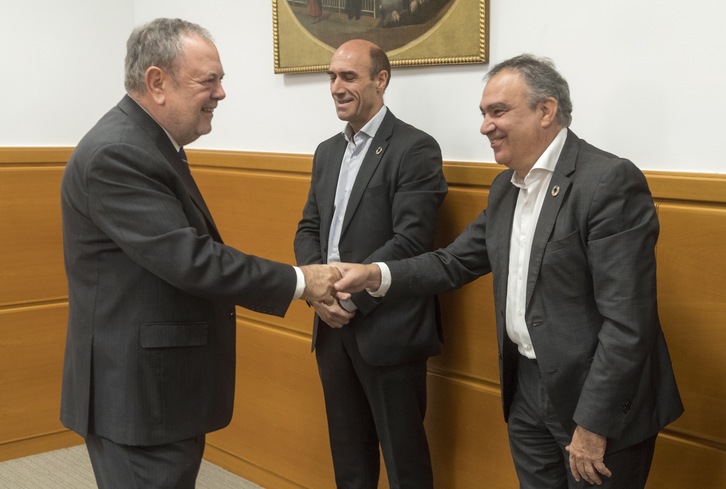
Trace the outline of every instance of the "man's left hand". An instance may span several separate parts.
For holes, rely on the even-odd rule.
[[[602,485],[601,475],[609,477],[612,475],[609,469],[604,465],[604,455],[607,444],[607,438],[592,432],[580,426],[575,429],[571,443],[565,448],[569,453],[569,461],[571,471],[576,481],[583,479],[591,484]]]

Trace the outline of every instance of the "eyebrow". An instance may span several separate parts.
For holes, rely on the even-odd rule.
[[[504,102],[496,102],[483,107],[480,106],[480,110],[483,112],[495,110],[500,109],[511,109],[511,105]]]
[[[358,76],[357,72],[353,71],[345,71],[337,72],[330,70],[327,71],[327,72],[329,76]]]

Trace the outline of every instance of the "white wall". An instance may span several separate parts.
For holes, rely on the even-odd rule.
[[[0,146],[74,146],[90,126],[123,95],[123,60],[125,53],[125,42],[134,23],[133,4],[128,0],[0,0]]]
[[[226,71],[225,86],[228,96],[215,113],[214,132],[195,143],[195,147],[256,151],[312,153],[317,143],[342,128],[333,111],[326,74],[277,75],[273,73],[271,0],[224,1],[158,0],[43,0],[16,2],[0,11],[0,51],[4,66],[0,89],[4,100],[0,122],[0,145],[74,145],[94,121],[122,96],[122,63],[126,39],[133,26],[159,16],[182,17],[207,27],[216,39]],[[726,138],[724,80],[726,76],[726,30],[720,25],[726,14],[726,4],[709,0],[548,0],[490,0],[490,59],[494,63],[525,51],[550,57],[570,83],[574,105],[572,130],[599,147],[629,158],[643,169],[726,173]],[[481,119],[478,108],[485,65],[396,68],[386,99],[390,108],[400,117],[436,136],[447,160],[492,162],[493,158],[485,140],[478,132]]]

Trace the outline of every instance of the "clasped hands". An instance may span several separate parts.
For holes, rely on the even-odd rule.
[[[308,265],[300,267],[305,278],[306,287],[300,299],[308,301],[315,308],[316,312],[325,323],[332,327],[337,328],[343,327],[355,316],[355,312],[348,311],[341,306],[340,301],[350,299],[352,293],[366,289],[377,290],[380,286],[380,270],[378,266],[373,264],[366,265],[345,263],[336,263],[328,265]]]

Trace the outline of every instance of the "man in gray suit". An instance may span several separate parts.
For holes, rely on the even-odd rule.
[[[659,230],[655,207],[643,174],[629,161],[597,149],[570,132],[571,106],[568,85],[548,60],[522,55],[498,64],[488,74],[480,106],[484,119],[480,132],[489,138],[497,162],[509,168],[492,181],[487,208],[450,246],[412,259],[376,265],[340,265],[344,277],[335,288],[353,291],[366,287],[388,300],[437,293],[461,286],[486,273],[493,273],[503,409],[508,425],[511,452],[522,488],[573,488],[596,484],[619,489],[644,488],[659,430],[682,414],[683,409],[657,312],[655,246]]]
[[[62,391],[61,422],[85,438],[99,488],[193,488],[202,458],[205,434],[228,425],[233,409],[235,366],[235,305],[282,317],[293,299],[320,300],[331,296],[333,279],[340,274],[324,267],[295,267],[247,255],[224,244],[189,170],[182,147],[210,131],[214,109],[225,96],[221,81],[224,74],[218,53],[206,29],[178,19],[158,19],[134,30],[129,39],[126,61],[126,96],[97,123],[78,145],[66,167],[61,187],[64,251],[69,290],[69,316]]]
[[[332,58],[329,70],[331,92],[339,119],[347,122],[344,131],[321,143],[315,153],[309,195],[295,239],[295,255],[301,265],[341,261],[373,262],[414,256],[432,249],[437,212],[447,192],[439,146],[431,136],[397,119],[384,104],[384,94],[390,78],[390,64],[384,51],[368,41],[354,40],[341,45]],[[433,478],[425,429],[427,358],[440,352],[440,337],[434,297],[421,297],[399,302],[382,303],[363,292],[342,303],[312,302],[316,312],[313,335],[313,343],[325,398],[328,426],[337,487],[343,489],[376,489],[378,485],[381,446],[391,489],[432,489]]]

